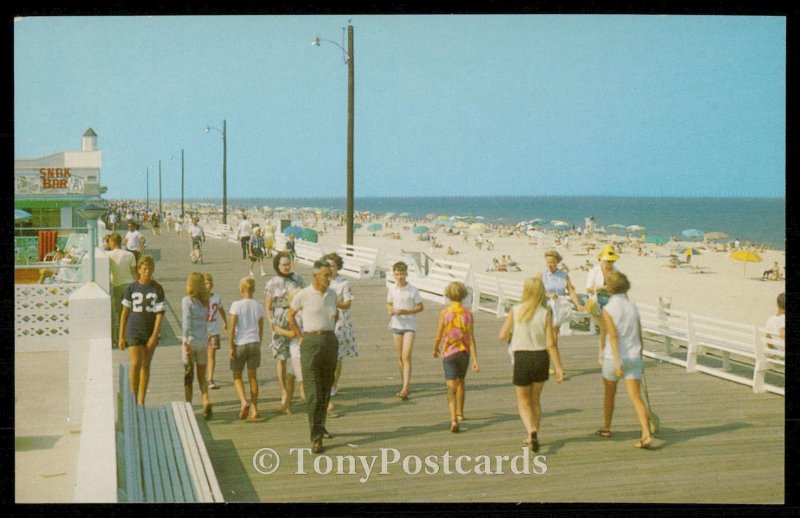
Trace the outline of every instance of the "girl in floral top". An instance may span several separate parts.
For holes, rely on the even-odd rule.
[[[465,393],[464,384],[470,357],[472,355],[472,371],[479,372],[472,314],[467,308],[462,306],[461,302],[467,295],[467,288],[462,282],[452,282],[447,287],[444,294],[451,301],[451,305],[443,309],[439,316],[439,322],[434,345],[433,358],[439,357],[439,345],[443,342],[442,354],[447,390],[450,419],[450,432],[459,432],[459,422],[464,419],[463,412]]]

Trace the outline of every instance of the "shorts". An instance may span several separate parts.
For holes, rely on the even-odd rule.
[[[395,334],[399,335],[403,335],[408,332],[415,333],[415,330],[405,329],[391,328],[392,332]]]
[[[190,349],[188,356],[185,349],[182,346],[182,359],[184,367],[184,386],[191,386],[194,379],[194,368],[195,364],[198,366],[206,366],[208,357],[206,349]]]
[[[470,357],[470,353],[467,351],[462,351],[448,356],[443,359],[444,374],[446,380],[464,379],[467,373]]]
[[[627,380],[632,379],[640,380],[642,378],[643,370],[643,361],[641,358],[629,359],[622,358],[621,361],[622,362],[623,378]],[[614,372],[614,361],[611,359],[604,358],[602,369],[603,378],[610,381],[616,381],[617,378]]]
[[[126,341],[126,347],[145,347],[147,342],[147,340],[136,340],[138,341],[130,342]]]
[[[208,341],[208,348],[210,349],[219,350],[220,348],[220,335],[210,335]]]
[[[236,373],[241,373],[246,366],[248,370],[252,370],[257,369],[260,365],[261,359],[260,342],[254,342],[235,346],[236,358],[230,360],[230,369]]]
[[[545,350],[540,351],[515,351],[513,363],[513,385],[522,387],[527,386],[533,383],[541,383],[549,380],[549,353]]]

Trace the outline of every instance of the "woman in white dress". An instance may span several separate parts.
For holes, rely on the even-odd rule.
[[[332,253],[325,256],[325,260],[331,270],[332,278],[329,287],[336,292],[337,296],[338,317],[334,331],[339,342],[338,357],[334,381],[331,391],[331,397],[338,392],[338,383],[342,368],[342,359],[359,356],[355,339],[354,328],[350,314],[353,298],[349,281],[337,272],[343,267],[343,260],[338,254]]]

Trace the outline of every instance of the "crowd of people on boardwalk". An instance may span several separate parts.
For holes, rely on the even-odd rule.
[[[310,286],[294,271],[291,250],[273,252],[258,226],[244,219],[237,229],[243,260],[248,261],[251,274],[238,282],[240,298],[226,308],[220,296],[214,293],[214,280],[209,273],[192,272],[187,275],[185,296],[181,299],[181,338],[185,401],[192,401],[195,376],[201,393],[202,415],[207,419],[214,417],[210,391],[217,388],[216,355],[221,346],[223,331],[228,334],[229,366],[242,420],[260,421],[258,372],[266,329],[281,395],[279,412],[290,414],[296,387],[306,406],[313,453],[323,452],[323,439],[333,438],[326,426],[328,418],[338,417],[330,397],[336,395],[344,361],[359,355],[350,311],[354,299],[349,281],[339,274],[344,261],[336,253],[323,256],[314,265]],[[572,308],[592,312],[600,324],[598,361],[602,367],[604,390],[604,422],[597,435],[609,438],[617,381],[622,378],[643,433],[634,446],[649,449],[653,443],[647,409],[639,393],[643,371],[641,330],[636,305],[625,296],[631,284],[614,266],[619,257],[611,246],[604,248],[587,279],[588,300],[579,297],[566,271],[558,268],[562,258],[555,250],[546,252],[543,272],[525,280],[521,302],[512,307],[497,337],[509,346],[519,415],[525,429],[525,444],[537,452],[542,413],[541,396],[545,381],[553,374],[558,384],[565,378],[558,343],[560,325],[567,325]],[[155,261],[143,252],[145,239],[131,221],[123,249],[121,236],[113,231],[108,240],[112,284],[113,334],[118,347],[129,352],[131,389],[140,405],[145,403],[151,363],[160,337],[166,304],[164,290],[154,277]],[[464,417],[467,371],[480,372],[473,314],[462,303],[469,292],[462,282],[452,282],[444,291],[450,303],[439,312],[432,357],[442,359],[447,397],[449,431],[459,433]],[[401,382],[396,397],[405,402],[411,393],[412,353],[417,332],[417,314],[425,310],[419,291],[407,281],[408,266],[400,261],[391,268],[396,283],[387,290],[386,306]],[[274,274],[264,286],[264,304],[256,300],[254,266],[258,263],[264,276],[263,257],[271,257]],[[201,224],[194,218],[188,232],[194,241],[205,241]],[[246,392],[243,376],[246,368],[249,388]]]

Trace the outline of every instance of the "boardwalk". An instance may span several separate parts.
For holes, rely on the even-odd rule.
[[[539,465],[531,462],[528,474],[519,474],[524,430],[517,414],[508,355],[496,338],[501,321],[486,312],[475,316],[481,373],[468,373],[464,433],[450,434],[441,362],[430,357],[439,305],[426,302],[416,342],[411,396],[405,403],[393,397],[399,386],[398,370],[385,315],[383,281],[352,281],[355,302],[352,309],[361,356],[345,361],[339,393],[333,400],[342,416],[327,422],[335,436],[320,457],[306,453],[302,463],[293,448],[310,448],[304,405],[296,398],[293,416],[278,415],[279,395],[274,363],[265,344],[260,369],[263,422],[242,422],[237,418],[238,406],[223,348],[216,376],[222,388],[211,392],[215,412],[212,421],[203,421],[196,387],[195,406],[201,429],[227,502],[440,501],[710,503],[782,503],[784,499],[784,398],[769,394],[755,394],[747,387],[698,373],[691,375],[672,365],[646,361],[651,401],[663,424],[655,451],[640,451],[632,447],[639,431],[624,389],[620,386],[612,439],[601,439],[593,433],[602,423],[602,389],[594,336],[561,337],[561,351],[568,379],[560,385],[551,380],[544,388]],[[194,266],[188,260],[189,240],[168,235],[156,237],[147,234],[148,247],[158,260],[154,277],[165,287],[169,305],[162,343],[155,356],[148,403],[183,399],[182,372],[178,343],[180,303],[188,271],[211,271],[227,307],[238,297],[237,282],[248,271],[237,244],[211,240],[206,245],[206,264]],[[253,465],[255,452],[269,447],[280,456],[280,466],[270,475],[260,474]],[[262,300],[265,277],[257,279],[257,297]],[[115,351],[114,362],[126,361],[126,352]],[[357,456],[368,464],[375,455],[373,471],[369,473]],[[382,455],[390,462],[380,474]],[[309,269],[301,267],[298,271],[309,279]]]

